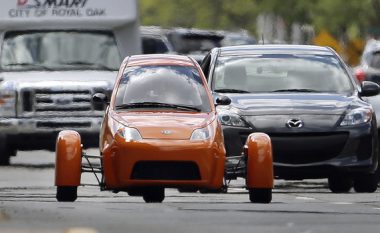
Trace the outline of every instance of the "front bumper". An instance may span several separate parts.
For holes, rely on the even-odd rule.
[[[103,162],[105,183],[106,189],[119,190],[127,190],[134,187],[145,186],[176,187],[192,187],[210,189],[217,189],[221,188],[223,183],[225,156],[224,148],[217,143],[209,141],[193,142],[186,140],[144,140],[140,142],[125,142],[122,138],[116,139],[112,145],[104,149],[103,153]]]
[[[100,126],[102,121],[102,117],[52,117],[48,118],[0,118],[0,133],[3,139],[5,137],[9,146],[15,149],[29,150],[30,149],[54,149],[56,137],[59,131],[68,129],[75,130],[81,134],[83,143],[86,146],[98,146],[98,141]]]
[[[374,125],[366,124],[361,126],[340,128],[336,131],[324,132],[297,132],[293,131],[275,132],[275,133],[263,131],[269,135],[271,139],[273,148],[274,169],[275,177],[279,179],[295,179],[318,178],[325,178],[336,172],[359,173],[363,172],[368,173],[372,172],[376,169],[378,160],[377,153],[378,142],[374,136],[375,134]],[[227,126],[223,126],[223,130],[225,141],[227,156],[238,156],[242,154],[242,149],[249,134],[253,132],[253,129]]]

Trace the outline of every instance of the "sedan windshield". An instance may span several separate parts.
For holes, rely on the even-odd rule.
[[[197,70],[193,67],[177,66],[140,66],[138,67],[129,67],[122,78],[117,89],[115,105],[115,109],[175,109],[179,111],[211,112],[210,102],[207,91]]]
[[[212,87],[213,91],[223,93],[240,93],[285,92],[299,92],[318,93],[323,92],[345,94],[347,95],[353,92],[353,84],[351,80],[340,63],[335,57],[326,55],[301,55],[271,54],[269,55],[219,57],[217,63],[214,73]]]
[[[0,66],[2,70],[9,71],[40,70],[118,70],[121,61],[121,57],[118,51],[114,37],[112,33],[103,31],[33,31],[23,32],[12,32],[5,35],[0,60]]]

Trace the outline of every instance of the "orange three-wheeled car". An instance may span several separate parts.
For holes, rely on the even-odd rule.
[[[87,155],[82,150],[80,135],[72,130],[61,131],[58,136],[56,146],[56,158],[55,181],[58,201],[75,201],[77,197],[77,187],[81,185],[81,173],[86,172],[93,172],[98,179],[100,190],[125,191],[132,196],[142,196],[146,202],[162,202],[165,196],[165,188],[176,188],[184,190],[197,190],[216,191],[225,189],[225,169],[226,155],[221,127],[216,110],[216,105],[228,105],[231,100],[227,97],[215,99],[215,104],[202,71],[196,61],[189,57],[176,55],[137,55],[126,58],[121,65],[110,100],[103,93],[98,93],[93,96],[93,102],[108,103],[101,129],[99,146],[100,156]],[[272,200],[273,172],[271,143],[268,136],[262,133],[254,133],[249,136],[241,157],[246,163],[246,188],[248,189],[251,202],[268,203]],[[90,159],[100,159],[100,163],[92,163]]]

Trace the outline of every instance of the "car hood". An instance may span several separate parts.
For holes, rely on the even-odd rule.
[[[111,89],[116,78],[117,72],[115,71],[97,71],[89,70],[85,71],[81,70],[79,71],[36,71],[14,72],[6,72],[0,73],[0,76],[3,80],[2,84],[8,88],[18,89],[29,88],[51,88],[64,89],[69,87],[84,86],[91,88],[97,86],[107,87]]]
[[[346,96],[335,94],[319,94],[300,93],[296,94],[227,94],[232,100],[231,104],[225,107],[223,106],[217,107],[220,113],[224,108],[230,112],[234,112],[246,120],[250,125],[258,130],[276,132],[282,132],[292,130],[287,126],[287,122],[292,119],[303,121],[303,126],[296,130],[301,131],[325,131],[337,127],[348,110],[362,106],[370,106],[366,103],[355,96]]]
[[[202,113],[173,113],[141,112],[136,112],[132,114],[128,113],[119,115],[119,119],[122,119],[122,121],[127,123],[128,127],[136,128],[144,139],[165,139],[188,140],[195,129],[202,128],[209,124],[215,118],[214,114]]]

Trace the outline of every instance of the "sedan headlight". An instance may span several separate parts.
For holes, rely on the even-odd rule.
[[[220,121],[222,125],[232,126],[241,127],[249,127],[249,125],[238,115],[237,114],[225,111],[220,111],[222,112],[218,112],[218,116]]]
[[[371,121],[373,113],[372,109],[366,108],[356,108],[358,109],[354,109],[347,113],[345,117],[341,123],[340,126],[352,126],[362,124]]]

